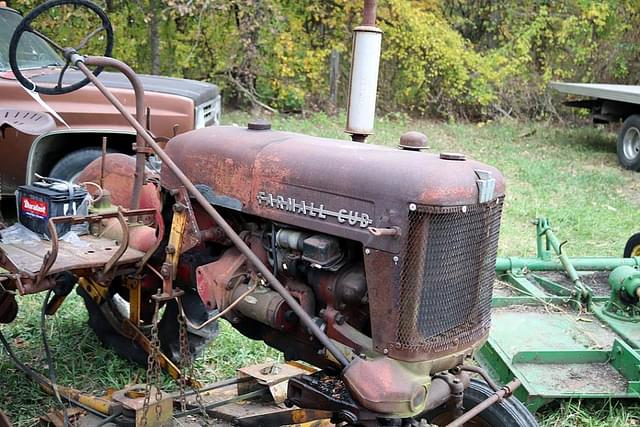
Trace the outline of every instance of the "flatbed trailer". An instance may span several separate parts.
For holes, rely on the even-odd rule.
[[[594,123],[610,123],[623,122],[617,137],[617,153],[620,164],[627,169],[638,171],[640,167],[640,86],[633,85],[551,82],[550,87],[562,93],[584,98],[567,101],[563,104],[572,107],[590,109]]]

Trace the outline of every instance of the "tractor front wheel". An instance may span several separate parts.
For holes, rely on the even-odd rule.
[[[465,426],[472,427],[539,427],[535,418],[520,401],[513,396],[489,407],[465,424]],[[465,410],[472,408],[490,397],[494,392],[487,384],[478,380],[472,379],[470,385],[464,392],[463,403]],[[453,417],[446,405],[442,406],[426,412],[420,417],[427,420],[427,422],[434,425],[443,426],[453,421]]]

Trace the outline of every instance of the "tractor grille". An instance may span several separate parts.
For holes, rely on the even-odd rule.
[[[487,203],[470,206],[443,207],[419,206],[409,214],[409,233],[401,270],[399,310],[400,319],[396,334],[396,346],[402,350],[419,353],[423,356],[449,352],[473,343],[485,335],[490,325],[490,315],[492,287],[495,276],[495,266],[502,202],[501,198]]]

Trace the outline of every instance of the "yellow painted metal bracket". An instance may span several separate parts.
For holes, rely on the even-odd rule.
[[[108,285],[103,284],[96,281],[90,278],[84,277],[80,277],[78,280],[78,284],[86,291],[95,303],[99,305],[102,304],[107,297],[109,288]]]

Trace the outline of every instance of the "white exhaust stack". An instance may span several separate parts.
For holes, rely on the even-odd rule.
[[[376,15],[376,0],[365,0],[362,25],[354,29],[348,104],[346,132],[352,134],[352,141],[364,142],[367,136],[373,133],[379,67],[381,50],[382,32],[379,28],[375,27]]]

